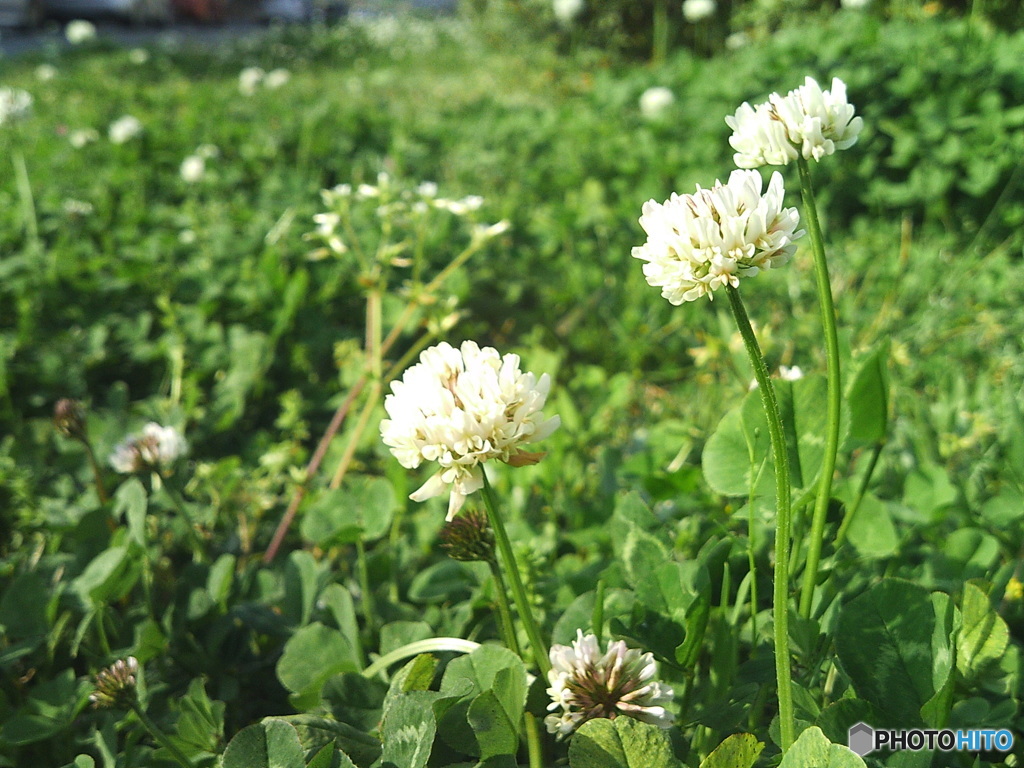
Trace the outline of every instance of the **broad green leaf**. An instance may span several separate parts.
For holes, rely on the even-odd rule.
[[[268,719],[260,723],[249,726],[238,733],[227,746],[223,756],[223,768],[305,768],[304,754],[295,728],[283,720]]]
[[[129,537],[140,546],[146,546],[146,517],[148,501],[146,491],[141,482],[136,477],[131,477],[120,486],[115,493],[115,517],[123,514],[128,525]]]
[[[383,656],[392,651],[416,641],[428,639],[434,635],[432,627],[424,621],[398,621],[389,623],[381,627],[378,653]]]
[[[941,670],[945,664],[947,676],[950,659],[940,648],[933,648],[936,635],[948,638],[952,630],[949,614],[938,616],[930,594],[925,588],[911,582],[895,579],[885,579],[840,608],[835,638],[837,654],[858,695],[870,702],[890,721],[909,727],[923,724],[921,710],[943,686],[935,682],[936,676],[944,679]]]
[[[864,761],[847,746],[831,743],[817,726],[813,726],[803,731],[784,756],[778,768],[866,768]]]
[[[18,639],[37,637],[40,643],[49,629],[48,608],[51,590],[42,576],[33,570],[19,575],[9,582],[0,600],[0,632],[9,638]]]
[[[986,591],[982,589],[978,582],[972,581],[965,584],[961,603],[962,625],[957,638],[957,669],[968,680],[975,679],[988,667],[1003,657],[1009,643],[1009,630],[1004,620],[992,607]]]
[[[354,603],[350,592],[338,583],[331,583],[326,586],[320,594],[319,600],[328,608],[339,629],[355,650],[361,666],[365,664],[359,633],[359,626],[356,616]]]
[[[72,587],[87,603],[104,604],[119,599],[129,592],[136,582],[141,571],[140,563],[128,546],[117,546],[109,548],[95,557],[86,568],[72,583]]]
[[[860,556],[867,559],[874,559],[888,557],[896,553],[900,542],[899,536],[886,503],[869,493],[865,493],[847,531],[848,540]],[[852,499],[848,493],[842,495],[847,502],[847,510],[851,510]]]
[[[825,707],[815,720],[814,725],[820,728],[827,738],[835,743],[845,743],[850,728],[860,722],[871,723],[880,722],[876,716],[876,712],[870,703],[862,699],[854,698],[844,698]]]
[[[861,360],[846,393],[846,400],[850,414],[850,419],[847,449],[861,446],[877,444],[885,440],[888,427],[888,412],[889,390],[886,366],[889,353],[889,346],[887,341],[879,345]]]
[[[26,703],[17,709],[13,717],[6,719],[0,732],[0,740],[16,746],[27,745],[47,739],[63,731],[69,727],[85,695],[92,687],[89,683],[76,681],[73,670],[68,668],[49,680],[40,683],[34,687]]]
[[[225,703],[218,701],[211,701],[207,694],[202,680],[195,679],[190,683],[186,696],[177,701],[178,718],[173,731],[168,736],[185,755],[193,759],[199,759],[217,754],[224,735],[224,717]]]
[[[303,626],[309,622],[319,589],[318,578],[318,567],[316,561],[310,553],[303,550],[299,550],[291,553],[286,564],[284,577],[285,595],[283,610],[292,625]]]
[[[981,517],[992,526],[1001,529],[1013,525],[1024,518],[1024,496],[1021,492],[1010,487],[1004,487],[998,495],[986,501],[981,510]]]
[[[381,752],[381,742],[376,738],[348,724],[328,718],[312,715],[291,715],[286,720],[294,727],[305,752],[317,751],[329,744],[333,745],[358,766],[364,768],[376,762]],[[344,768],[347,764],[342,760],[339,768]],[[266,718],[265,723],[274,718]]]
[[[207,589],[211,597],[220,607],[222,611],[226,611],[228,606],[228,600],[234,580],[236,561],[235,556],[227,553],[222,555],[211,565],[207,581]]]
[[[519,737],[517,724],[521,719],[521,712],[509,713],[493,690],[488,690],[474,698],[468,709],[467,718],[476,738],[480,751],[480,757],[484,759],[498,755],[514,755],[518,751]]]
[[[754,764],[764,747],[764,743],[759,741],[753,734],[745,733],[731,734],[701,762],[700,768],[751,768]]]
[[[769,444],[767,431],[758,436],[754,445],[748,444],[748,435],[744,428],[742,408],[737,407],[726,413],[704,446],[701,461],[704,476],[709,486],[717,493],[727,496],[748,496],[761,462],[768,456]],[[763,480],[767,472],[763,472],[757,487],[769,489],[772,487]]]
[[[676,768],[679,764],[673,755],[668,737],[661,728],[623,716],[612,720],[601,718],[591,720],[583,724],[572,737],[569,746],[569,768]]]
[[[354,672],[347,672],[330,678],[325,682],[321,694],[323,706],[340,722],[345,722],[361,730],[368,732],[372,731],[380,721],[387,686],[377,680],[368,679],[362,675]]]
[[[958,492],[943,468],[931,463],[923,465],[909,474],[905,481],[903,501],[908,506],[917,510],[933,520],[944,509],[956,501]]]
[[[440,694],[428,691],[417,691],[400,695],[390,703],[384,717],[381,732],[383,747],[381,758],[381,768],[424,768],[431,754],[436,728],[435,716],[432,704]]]
[[[351,646],[342,633],[318,623],[312,623],[297,631],[286,643],[276,668],[278,677],[283,685],[294,694],[293,701],[314,706],[319,700],[321,688],[327,679],[339,673],[358,670],[358,664]]]
[[[321,546],[355,542],[359,540],[366,542],[378,540],[388,532],[394,513],[398,508],[399,502],[390,482],[386,478],[361,476],[349,479],[345,487],[324,492],[305,512],[301,529],[303,536]]]
[[[419,572],[413,579],[409,589],[409,597],[416,602],[445,602],[456,601],[468,597],[477,581],[471,566],[478,564],[461,562],[448,559],[440,561]]]

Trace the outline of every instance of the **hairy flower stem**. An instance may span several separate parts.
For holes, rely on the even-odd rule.
[[[167,737],[149,717],[139,703],[136,700],[131,706],[133,711],[158,744],[168,751],[183,768],[194,768],[193,764],[185,754],[176,746]]]
[[[781,746],[784,753],[792,745],[794,738],[794,715],[792,697],[788,624],[791,494],[789,462],[779,405],[760,349],[738,290],[730,284],[726,288],[732,310],[755,374],[767,422],[775,469],[776,491],[776,526],[773,604],[775,660],[778,693]]]
[[[540,675],[546,679],[551,667],[546,644],[543,640],[538,626],[531,610],[525,588],[522,582],[510,541],[496,503],[492,488],[487,477],[485,468],[481,466],[483,478],[483,487],[482,492],[489,523],[493,531],[503,566],[508,576],[513,597],[520,620],[523,624],[530,642],[532,653]]]
[[[834,306],[823,240],[818,218],[807,160],[801,156],[797,158],[805,218],[812,245],[817,289],[825,340],[827,372],[827,403],[826,444],[812,519],[799,606],[800,615],[806,618],[811,614],[826,521],[839,445],[841,406],[841,387],[839,349]]]

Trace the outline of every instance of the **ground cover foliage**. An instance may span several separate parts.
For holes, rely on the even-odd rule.
[[[1021,161],[1024,138],[1024,36],[944,15],[910,21],[846,12],[794,20],[738,49],[702,58],[680,48],[652,66],[565,37],[548,41],[496,17],[279,30],[211,52],[159,44],[141,55],[96,43],[3,65],[3,83],[32,93],[32,115],[0,129],[7,167],[0,190],[0,765],[129,766],[176,764],[239,766],[512,766],[526,763],[521,712],[544,716],[548,700],[536,668],[501,646],[495,578],[486,563],[452,560],[438,543],[447,500],[407,501],[428,473],[402,469],[379,440],[380,405],[347,417],[311,479],[304,472],[334,412],[374,365],[365,321],[406,329],[377,360],[379,373],[402,368],[426,342],[471,340],[521,354],[524,368],[553,377],[546,410],[562,419],[536,466],[491,470],[529,601],[546,638],[561,645],[588,631],[651,653],[675,694],[669,731],[624,717],[589,722],[567,741],[544,737],[545,765],[747,767],[780,762],[770,609],[774,512],[768,444],[749,365],[724,300],[672,307],[647,285],[630,248],[641,243],[640,205],[726,177],[733,164],[724,115],[811,76],[843,78],[866,126],[856,147],[814,168],[837,305],[844,370],[843,442],[812,613],[789,620],[798,739],[781,765],[861,764],[840,746],[856,721],[894,727],[1006,728],[1020,735],[1024,466]],[[743,287],[770,369],[799,365],[805,377],[779,383],[797,491],[793,594],[799,590],[810,489],[820,463],[825,369],[809,253],[802,247],[789,265]],[[151,420],[182,431],[190,452],[164,473],[116,474],[106,460],[117,444]],[[129,655],[138,659],[137,700],[104,709],[89,706],[98,671]],[[870,766],[1019,765],[1019,755],[990,752],[869,754]],[[59,399],[78,399],[103,485],[98,485],[83,442],[53,428]],[[360,184],[403,202],[433,195],[464,204],[431,212],[428,227],[400,206],[386,213]],[[271,563],[263,557],[297,487],[306,489],[297,517]],[[313,215],[350,204],[343,254]],[[244,67],[288,70],[287,83],[238,90]],[[641,113],[639,97],[655,85],[670,88],[675,100],[656,115]],[[142,134],[117,145],[106,128],[126,113],[139,118]],[[352,204],[320,197],[340,183],[352,185]],[[205,173],[186,181],[182,161],[202,154]],[[436,286],[430,280],[463,251],[466,261]]]

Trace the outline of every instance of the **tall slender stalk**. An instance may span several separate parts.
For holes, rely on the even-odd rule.
[[[818,218],[808,164],[802,155],[797,157],[805,219],[812,245],[817,290],[826,348],[827,386],[826,445],[812,519],[799,606],[800,615],[807,618],[811,612],[835,467],[839,444],[841,405],[841,384],[839,350],[834,306],[823,239]]]
[[[485,468],[481,466],[483,477],[483,487],[482,491],[489,522],[493,531],[500,555],[501,563],[507,573],[513,597],[519,617],[530,641],[531,649],[536,665],[542,677],[546,678],[551,668],[547,645],[543,640],[540,630],[533,615],[525,589],[521,579],[510,540],[499,512],[492,488],[487,477]]]
[[[776,491],[776,524],[773,605],[775,660],[778,693],[781,745],[784,752],[792,745],[794,738],[794,715],[792,697],[788,624],[791,494],[789,462],[779,405],[760,349],[738,290],[731,285],[726,287],[730,304],[755,374],[767,422],[775,469]]]

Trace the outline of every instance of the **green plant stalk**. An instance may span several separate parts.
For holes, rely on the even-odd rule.
[[[775,660],[778,693],[781,746],[784,753],[794,741],[794,715],[792,695],[788,625],[789,569],[791,509],[791,488],[788,456],[780,410],[764,359],[737,289],[729,284],[726,288],[732,310],[755,374],[767,422],[775,468],[776,490],[776,524],[773,602]]]
[[[130,706],[144,726],[158,743],[169,752],[174,758],[178,762],[185,768],[194,768],[192,762],[168,738],[156,725],[146,713],[139,703],[136,701]]]
[[[854,517],[860,506],[867,491],[868,486],[876,468],[884,444],[880,442],[874,445],[867,469],[859,487],[857,495],[853,503],[846,512],[835,538],[835,543],[837,547],[844,541]]]
[[[811,614],[826,521],[839,445],[841,406],[841,380],[839,348],[834,305],[822,235],[818,219],[808,163],[800,155],[797,159],[805,218],[811,240],[817,289],[826,349],[827,399],[825,450],[812,519],[799,606],[800,615],[806,618]]]
[[[109,498],[102,477],[102,471],[90,441],[86,438],[82,438],[82,442],[85,448],[91,469],[93,473],[98,499],[101,504],[106,504]]]
[[[596,590],[595,605],[592,614],[591,627],[594,634],[599,645],[602,643],[603,637],[604,609],[605,593],[605,583],[604,579],[598,579]]]
[[[653,43],[652,59],[654,64],[663,64],[667,57],[669,32],[667,0],[656,0],[653,15],[653,27],[652,31]]]
[[[507,595],[507,587],[496,559],[493,557],[487,561],[494,579],[499,616],[499,623],[506,646],[522,659],[523,654],[517,639]],[[529,712],[524,712],[523,717],[524,729],[529,757],[530,768],[543,768],[543,755],[536,720]]]
[[[748,566],[750,577],[750,598],[749,602],[751,614],[751,643],[752,655],[756,655],[758,636],[757,625],[758,593],[756,579],[757,574],[755,536],[755,490],[759,483],[763,472],[767,464],[765,459],[760,465],[751,485],[751,489],[748,499]]]
[[[543,641],[540,630],[532,613],[524,586],[520,577],[516,561],[508,535],[498,509],[485,469],[481,466],[483,481],[483,499],[491,527],[494,532],[503,567],[507,573],[519,617],[527,633],[536,665],[541,676],[546,679],[551,668],[547,644]]]
[[[20,150],[15,150],[13,154],[13,163],[15,167],[16,182],[22,209],[22,213],[25,231],[33,248],[37,248],[40,242],[39,238],[37,217],[31,185],[24,157]]]

